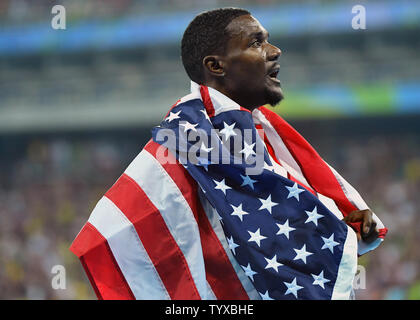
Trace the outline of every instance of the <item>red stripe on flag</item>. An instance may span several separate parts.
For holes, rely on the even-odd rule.
[[[345,216],[352,211],[357,209],[347,198],[335,176],[328,166],[308,142],[293,128],[284,120],[280,116],[264,107],[260,108],[260,110],[276,130],[300,167],[306,178],[313,188],[320,193],[335,200],[341,209],[344,209]]]
[[[179,163],[177,163],[173,155],[167,149],[167,163],[161,163],[162,166],[174,181],[178,187],[191,208],[195,218],[198,224],[206,269],[206,277],[214,293],[218,299],[227,300],[248,300],[249,298],[240,281],[223,247],[214,231],[200,202],[198,195],[197,183]],[[158,144],[151,140],[144,149],[148,151],[152,156],[156,158],[158,148],[166,148]]]
[[[260,110],[275,129],[298,164],[312,188],[323,195],[333,199],[345,217],[351,212],[358,209],[352,204],[346,196],[335,176],[328,166],[308,142],[293,128],[283,119],[275,113],[264,107],[261,107]],[[361,222],[351,224],[356,231],[360,233]]]
[[[70,249],[74,254],[78,256],[94,289],[98,299],[121,300],[134,300],[135,298],[120,269],[106,240],[93,225],[87,222],[71,245]]]
[[[379,229],[379,233],[378,238],[380,238],[384,239],[388,231],[388,229],[386,228],[381,228],[383,229]]]
[[[200,296],[195,285],[186,261],[181,251],[176,242],[173,238],[166,224],[159,211],[150,200],[141,188],[132,178],[124,173],[111,188],[107,192],[105,196],[111,200],[124,214],[128,218],[135,228],[143,245],[155,267],[172,300],[187,300],[200,299]]]
[[[209,117],[213,117],[215,114],[215,110],[209,94],[208,87],[201,85],[200,86],[200,93],[202,97],[203,103],[206,109],[207,113]]]
[[[252,113],[250,110],[241,106],[238,108],[242,111],[245,111],[251,113]]]

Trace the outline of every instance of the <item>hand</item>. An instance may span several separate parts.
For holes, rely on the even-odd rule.
[[[371,243],[378,237],[379,233],[376,227],[377,223],[374,221],[372,212],[368,209],[363,210],[358,210],[350,212],[343,220],[346,224],[350,225],[352,223],[356,223],[361,222],[361,234],[358,232],[356,232],[359,241],[361,237],[366,243]]]

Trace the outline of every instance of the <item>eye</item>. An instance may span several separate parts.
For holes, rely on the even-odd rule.
[[[256,40],[252,42],[251,46],[254,47],[260,47],[262,45],[262,41],[258,40]]]

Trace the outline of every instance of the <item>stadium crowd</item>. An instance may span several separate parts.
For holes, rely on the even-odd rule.
[[[142,148],[148,138],[144,132],[124,133],[110,130],[102,135],[97,132],[56,136],[45,123],[42,130],[50,130],[50,135],[14,134],[0,127],[0,299],[96,299],[95,295],[79,261],[69,250],[69,246],[87,219],[95,204]],[[356,299],[420,299],[420,253],[418,249],[420,221],[420,131],[416,129],[402,135],[385,135],[372,131],[368,134],[356,136],[352,133],[339,138],[333,134],[305,135],[327,162],[337,169],[360,193],[389,230],[386,240],[377,250],[360,258],[359,263],[366,269],[366,288],[356,290]],[[106,52],[82,54],[42,54],[20,59],[0,57],[0,110],[18,110],[17,116],[48,110],[57,111],[95,108],[99,114],[106,105],[119,106],[121,113],[151,96],[160,96],[157,105],[185,89],[185,75],[179,62],[178,48],[170,45],[158,49],[142,47],[125,54]],[[322,84],[331,84],[332,93],[342,92],[337,83],[359,88],[362,94],[349,97],[357,101],[362,98],[368,112],[397,112],[390,107],[398,105],[392,84],[400,80],[416,83],[402,96],[408,101],[414,101],[409,111],[418,111],[418,98],[413,93],[418,88],[419,70],[419,44],[414,21],[410,18],[400,26],[371,34],[367,30],[362,32],[324,33],[314,30],[316,36],[277,38],[284,50],[282,66],[285,87],[296,89]],[[68,23],[101,20],[117,21],[121,16],[133,15],[164,14],[171,11],[182,12],[227,5],[254,6],[297,1],[289,0],[245,0],[240,2],[216,0],[0,0],[0,26],[17,30],[23,25],[50,22],[52,5],[65,5]],[[52,282],[55,275],[52,270],[55,265],[64,265],[66,272],[66,289],[53,289]],[[385,90],[376,91],[364,86],[371,83],[385,84]],[[320,4],[333,3],[339,0],[298,0]],[[143,118],[151,112],[150,103],[145,103]],[[61,117],[72,122],[67,113],[57,113]],[[36,121],[30,116],[27,125]],[[19,129],[31,131],[23,124]],[[392,18],[379,15],[384,20]]]
[[[69,246],[87,219],[97,201],[119,176],[145,143],[143,135],[135,136],[113,137],[91,135],[84,137],[64,136],[60,138],[45,137],[18,139],[0,139],[1,160],[0,165],[0,266],[0,299],[96,299],[95,295],[78,260],[69,250]],[[420,241],[418,211],[420,207],[420,143],[419,134],[408,134],[402,137],[375,135],[358,139],[354,137],[311,139],[310,141],[324,158],[361,192],[367,202],[389,229],[386,241],[374,252],[360,258],[359,264],[364,266],[366,271],[366,288],[356,290],[356,299],[420,299],[420,252],[417,245]],[[52,280],[55,275],[52,271],[54,265],[64,265],[66,273],[66,289],[53,289]]]

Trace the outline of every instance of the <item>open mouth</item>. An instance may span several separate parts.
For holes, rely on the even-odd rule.
[[[274,70],[270,73],[269,74],[270,77],[273,78],[277,78],[279,71],[279,70],[277,67],[276,70]]]
[[[272,80],[278,83],[281,82],[277,79],[277,75],[278,77],[280,67],[278,66],[274,68],[273,68],[268,75]]]

